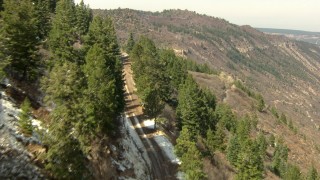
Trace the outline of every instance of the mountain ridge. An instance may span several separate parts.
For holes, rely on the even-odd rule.
[[[315,147],[320,144],[317,138],[319,136],[320,112],[319,98],[320,90],[320,47],[308,43],[296,41],[285,37],[266,34],[255,29],[249,26],[238,26],[230,23],[223,19],[207,16],[184,10],[166,10],[162,12],[148,12],[126,9],[117,9],[115,10],[95,10],[94,13],[104,16],[110,16],[114,21],[115,26],[120,44],[125,45],[129,32],[135,33],[135,40],[141,35],[147,36],[152,39],[162,48],[171,48],[186,58],[192,59],[196,62],[202,64],[206,63],[212,68],[224,72],[237,79],[241,79],[245,85],[262,94],[270,108],[274,107],[288,116],[299,130],[314,146],[310,147],[313,153],[317,151]],[[296,139],[289,139],[289,142],[297,142]],[[282,132],[275,132],[280,136]],[[260,118],[263,122],[263,113]]]

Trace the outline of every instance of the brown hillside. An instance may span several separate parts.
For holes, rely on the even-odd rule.
[[[250,112],[252,108],[252,104],[255,100],[246,96],[246,94],[235,88],[229,83],[225,83],[225,80],[240,79],[249,87],[255,91],[261,93],[269,107],[276,107],[279,113],[285,113],[288,120],[292,121],[298,132],[296,134],[286,126],[277,124],[276,120],[268,110],[264,113],[257,113],[259,120],[259,128],[267,134],[274,134],[279,137],[284,137],[290,149],[290,160],[302,167],[304,172],[314,162],[320,170],[320,142],[319,138],[320,134],[320,47],[315,45],[291,40],[284,37],[268,35],[254,29],[249,26],[238,26],[221,19],[207,16],[184,10],[169,10],[154,13],[138,11],[127,9],[119,9],[115,10],[95,10],[95,14],[111,16],[114,20],[120,43],[124,45],[128,37],[129,32],[133,32],[137,40],[141,34],[149,37],[162,47],[171,47],[179,54],[192,59],[199,63],[206,63],[214,69],[224,72],[230,76],[224,75],[217,77],[193,73],[199,83],[212,89],[217,95],[219,100],[228,103],[240,115]]]

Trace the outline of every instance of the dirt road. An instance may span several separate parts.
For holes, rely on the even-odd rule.
[[[143,114],[142,108],[140,104],[141,101],[135,93],[136,90],[132,75],[131,64],[127,57],[123,56],[122,59],[123,59],[125,79],[126,97],[126,110],[125,112],[131,122],[135,128],[136,131],[144,145],[148,155],[151,161],[151,167],[150,167],[152,174],[152,179],[165,180],[176,179],[175,175],[177,170],[177,166],[171,163],[169,159],[165,155],[162,151],[159,146],[153,138],[154,130],[151,130],[142,126],[145,117]]]

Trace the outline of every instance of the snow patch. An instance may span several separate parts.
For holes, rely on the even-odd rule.
[[[123,122],[123,125],[122,132],[124,136],[122,139],[121,144],[123,146],[124,150],[122,156],[123,156],[123,160],[119,163],[118,167],[122,169],[123,168],[129,169],[133,168],[136,176],[137,177],[133,178],[121,177],[121,179],[144,179],[149,180],[151,179],[150,174],[150,170],[151,162],[147,154],[147,152],[139,136],[136,132],[134,127],[129,119],[127,115],[122,118]]]
[[[153,121],[155,120],[144,120],[143,124],[145,125],[143,126],[149,129],[154,129],[155,122]]]
[[[35,132],[30,137],[26,137],[20,133],[18,125],[19,114],[21,113],[21,109],[19,109],[12,98],[6,95],[4,91],[1,91],[0,100],[0,151],[2,162],[1,160],[0,177],[6,179],[10,179],[13,177],[18,177],[18,179],[22,178],[33,179],[44,179],[44,177],[38,167],[37,167],[31,163],[31,158],[34,156],[26,150],[25,145],[28,144],[41,144]],[[40,126],[40,122],[33,121]],[[9,154],[13,151],[14,153]]]
[[[158,132],[159,133],[155,134],[154,139],[160,147],[165,154],[170,160],[172,163],[179,164],[180,166],[181,162],[178,157],[174,154],[174,147],[172,143],[170,142],[166,136]]]

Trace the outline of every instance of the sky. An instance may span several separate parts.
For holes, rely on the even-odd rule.
[[[187,0],[84,0],[85,3],[90,5],[91,8],[96,9],[108,9],[127,8],[148,11],[161,11],[165,9],[187,9],[201,14],[205,14],[216,17],[222,18],[232,23],[239,25],[250,25],[254,27],[289,29],[312,31],[320,32],[320,0],[199,0],[195,1]],[[76,4],[81,0],[75,0]]]

